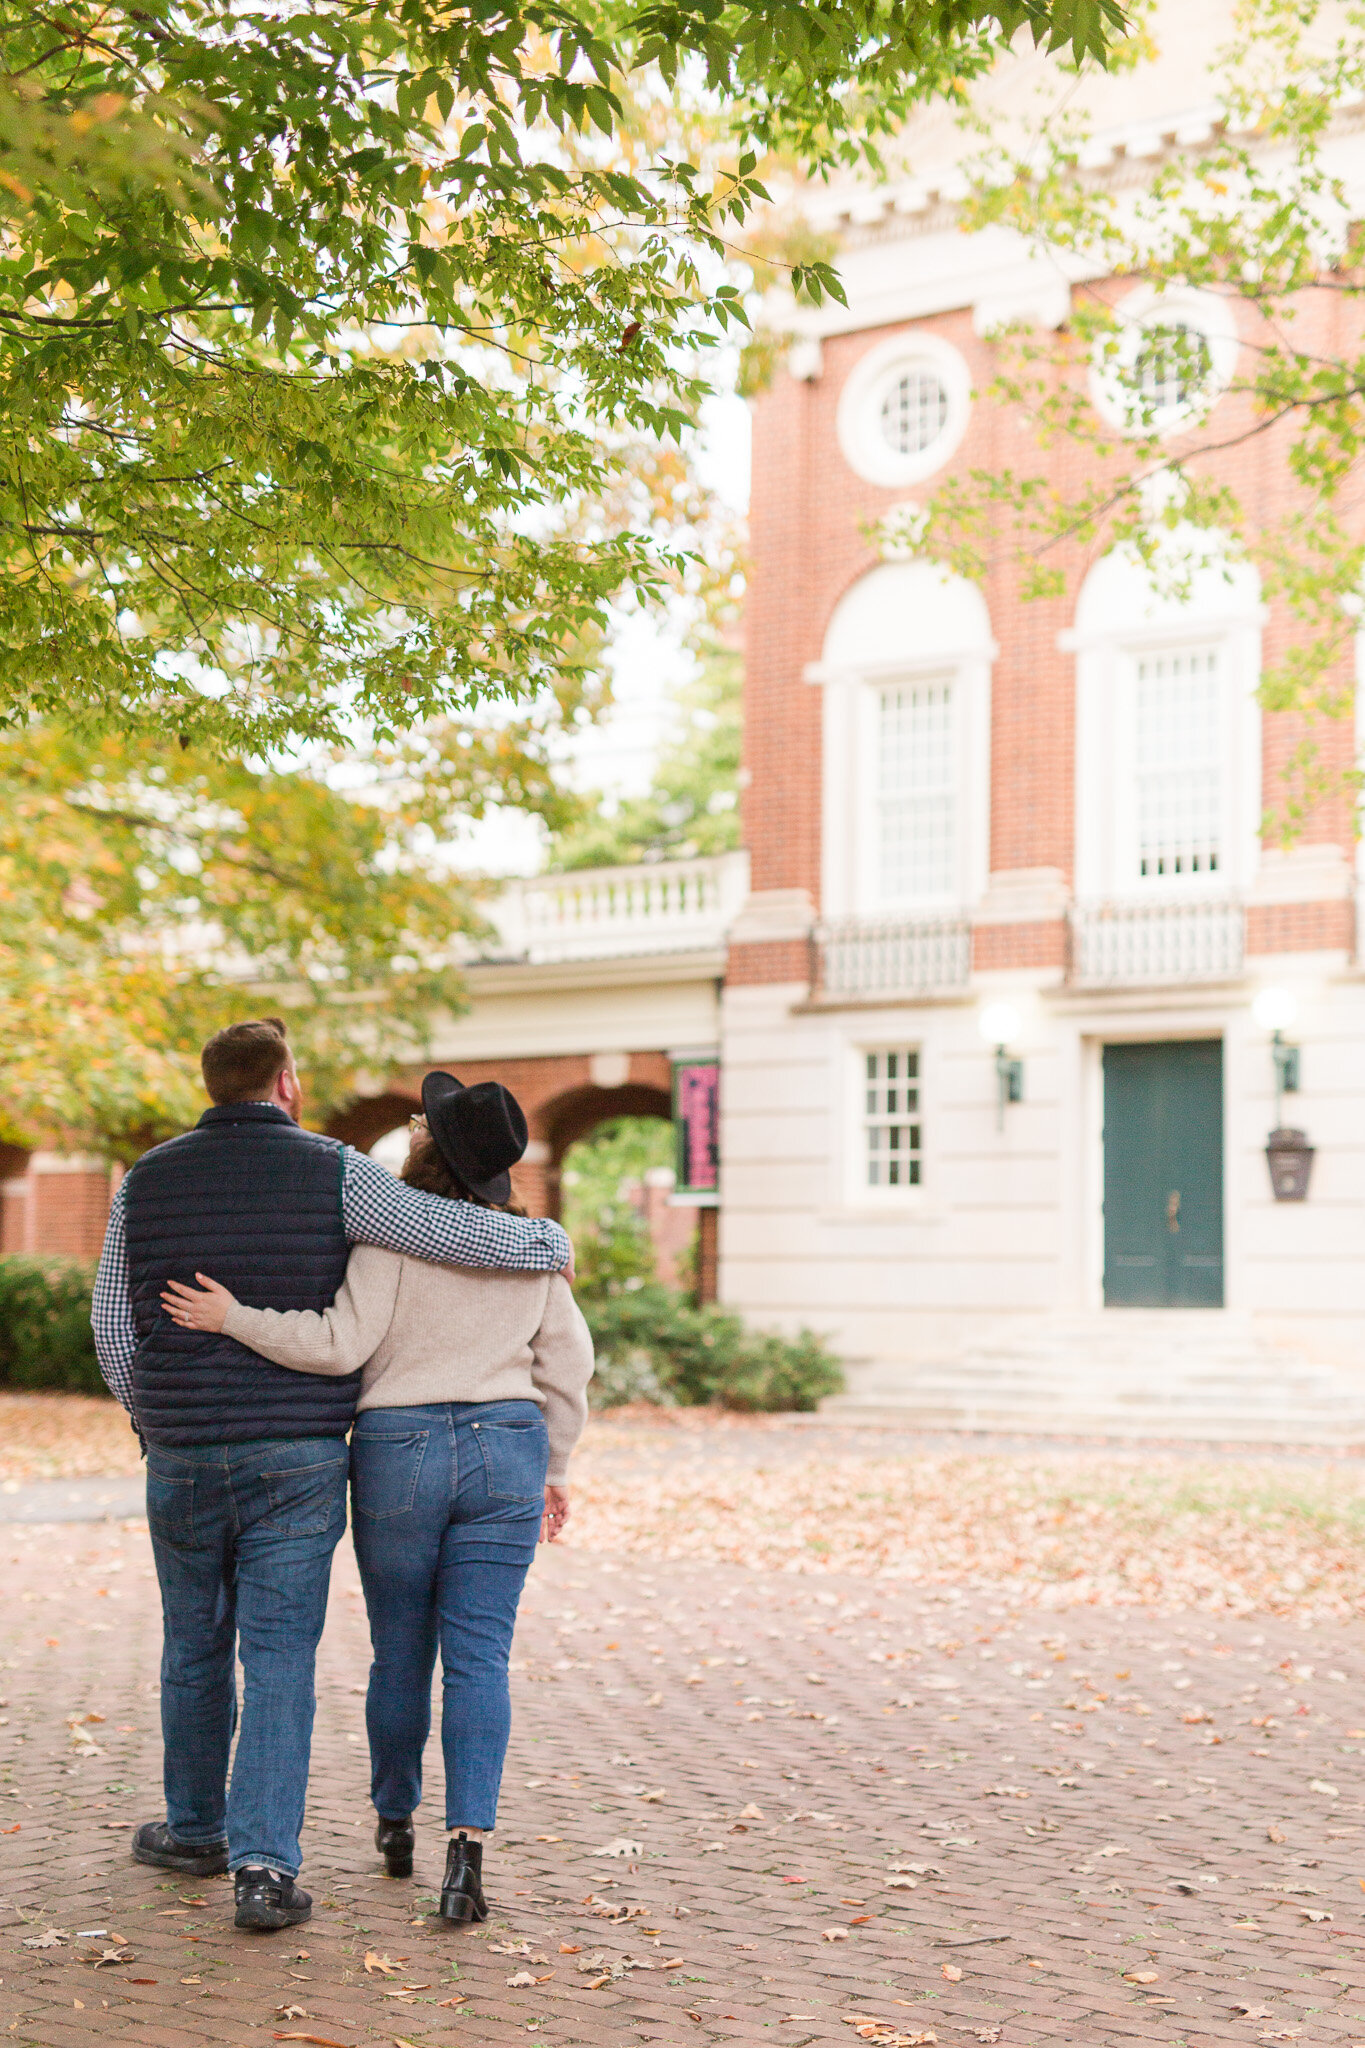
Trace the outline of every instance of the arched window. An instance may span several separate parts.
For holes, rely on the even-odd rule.
[[[930,563],[885,563],[862,577],[839,601],[828,628],[822,662],[810,675],[825,691],[823,908],[827,917],[959,910],[984,889],[988,842],[990,665],[995,651],[984,601],[974,586]]]
[[[1235,896],[1250,883],[1258,861],[1260,802],[1260,586],[1255,569],[1223,552],[1215,536],[1179,530],[1170,538],[1168,571],[1153,575],[1130,549],[1117,549],[1092,568],[1079,594],[1075,630],[1062,640],[1077,653],[1077,896],[1084,900]]]

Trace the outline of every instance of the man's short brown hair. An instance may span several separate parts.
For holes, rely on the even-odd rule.
[[[235,1024],[220,1031],[202,1048],[201,1067],[205,1088],[214,1104],[222,1105],[265,1099],[291,1059],[285,1022],[277,1016]]]

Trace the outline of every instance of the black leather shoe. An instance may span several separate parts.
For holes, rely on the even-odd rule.
[[[137,1862],[192,1877],[214,1876],[226,1872],[228,1864],[228,1846],[226,1840],[209,1844],[191,1844],[180,1841],[165,1822],[152,1822],[139,1826],[133,1838],[131,1852]]]
[[[292,1926],[308,1920],[312,1912],[311,1896],[300,1889],[290,1876],[278,1876],[264,1867],[244,1866],[234,1874],[236,1903],[235,1924],[238,1928],[272,1931]]]
[[[472,1842],[462,1833],[450,1839],[439,1908],[440,1918],[453,1923],[481,1922],[487,1919],[488,1910],[481,1885],[482,1842]]]
[[[396,1819],[378,1817],[375,1835],[375,1845],[385,1858],[388,1876],[395,1878],[407,1878],[412,1876],[415,1841],[412,1815]]]

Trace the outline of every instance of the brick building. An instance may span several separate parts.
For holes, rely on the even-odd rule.
[[[999,226],[966,233],[959,218],[961,135],[943,109],[924,114],[905,138],[906,175],[828,202],[849,304],[806,316],[783,368],[755,404],[743,855],[513,883],[495,912],[501,943],[470,969],[471,1011],[438,1027],[434,1056],[470,1080],[496,1073],[523,1095],[534,1133],[519,1192],[553,1214],[566,1148],[610,1114],[674,1114],[687,1074],[704,1111],[680,1158],[711,1145],[706,1076],[721,1068],[720,1181],[674,1197],[699,1208],[702,1285],[759,1324],[822,1330],[849,1364],[850,1399],[946,1420],[1307,1436],[1365,1432],[1365,983],[1357,936],[1357,848],[1349,803],[1322,802],[1287,849],[1261,831],[1302,731],[1259,708],[1256,685],[1288,629],[1247,564],[1177,533],[1169,545],[1193,565],[1178,599],[1121,552],[1069,558],[1066,597],[1025,603],[1007,562],[973,585],[874,538],[881,523],[957,472],[1037,464],[1034,438],[989,394],[1000,325],[1066,328],[1078,288],[1105,293],[1120,310],[1128,358],[1174,443],[1202,419],[1226,446],[1218,472],[1269,519],[1289,502],[1285,432],[1255,432],[1238,374],[1262,338],[1246,304],[1067,271]],[[1157,60],[1084,83],[1094,127],[1088,169],[1121,193],[1218,124],[1213,55],[1231,32],[1231,0],[1156,10]],[[95,1161],[11,1161],[4,1248],[95,1249],[109,1182]],[[406,1122],[421,1081],[412,1071],[354,1104],[334,1128],[365,1147]],[[1073,93],[1047,57],[1014,58],[988,85],[993,133],[1034,91]],[[1284,1199],[1303,1163],[1265,1154],[1274,1127],[1302,1129],[1316,1148],[1306,1200]],[[1297,336],[1340,350],[1343,299],[1308,293]],[[1365,194],[1365,119],[1344,111],[1333,169]],[[1047,456],[1064,491],[1084,480],[1087,449],[1063,437]],[[1343,721],[1316,730],[1327,767],[1351,765],[1356,733]],[[1161,350],[1172,324],[1199,340],[1194,358]]]
[[[1291,1381],[1309,1406],[1341,1390],[1311,1365],[1357,1367],[1365,1351],[1365,985],[1356,944],[1357,847],[1348,803],[1322,803],[1287,850],[1261,837],[1298,725],[1261,712],[1254,693],[1287,628],[1251,568],[1188,534],[1169,543],[1195,565],[1178,598],[1125,553],[1069,558],[1066,598],[1024,602],[1008,561],[975,584],[876,540],[888,520],[956,472],[1043,467],[1065,492],[1084,480],[1088,448],[1066,437],[1041,453],[1023,418],[991,397],[993,332],[1005,322],[1065,328],[1077,289],[1101,290],[1119,309],[1132,364],[1171,439],[1211,422],[1242,502],[1277,517],[1290,493],[1284,434],[1251,433],[1251,399],[1237,392],[1239,361],[1261,339],[1250,310],[1221,296],[1092,277],[1082,287],[1003,228],[964,233],[954,197],[953,131],[935,114],[907,139],[915,175],[829,205],[849,305],[800,316],[801,336],[755,408],[744,809],[753,891],[732,930],[723,1017],[721,1294],[756,1319],[826,1328],[850,1362],[854,1396],[961,1419],[1139,1411],[1144,1393],[1209,1414],[1262,1395],[1283,1421]],[[1208,62],[1230,27],[1226,9],[1158,11],[1159,62],[1093,85],[1097,132],[1086,162],[1121,189],[1216,122]],[[1308,1201],[1276,1200],[1264,1147],[1277,1118],[1276,1076],[1293,1084],[1281,1115],[1317,1144]],[[1341,298],[1323,292],[1304,299],[1296,339],[1340,348]],[[1317,736],[1329,766],[1350,766],[1355,733],[1327,720]],[[994,88],[1002,110],[1038,76],[1041,60],[1024,60]],[[1189,349],[1163,359],[1160,336],[1174,325],[1197,337],[1198,389]],[[1338,161],[1360,187],[1365,138],[1353,127]],[[1122,405],[1094,369],[1097,404]]]

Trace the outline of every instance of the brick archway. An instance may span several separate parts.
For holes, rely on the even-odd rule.
[[[542,1106],[538,1122],[548,1156],[542,1161],[547,1212],[558,1216],[561,1206],[561,1172],[568,1149],[606,1121],[620,1117],[656,1117],[669,1122],[672,1117],[671,1090],[641,1082],[631,1082],[615,1087],[587,1086],[573,1089]]]
[[[567,1148],[609,1117],[646,1114],[671,1119],[671,1063],[663,1051],[625,1053],[533,1056],[497,1061],[456,1060],[449,1065],[467,1085],[496,1079],[512,1090],[525,1110],[531,1135],[525,1160],[513,1170],[514,1193],[532,1214],[559,1214],[559,1170]],[[394,1078],[383,1094],[359,1099],[328,1122],[329,1133],[366,1151],[378,1138],[405,1122],[419,1104],[424,1067]]]

